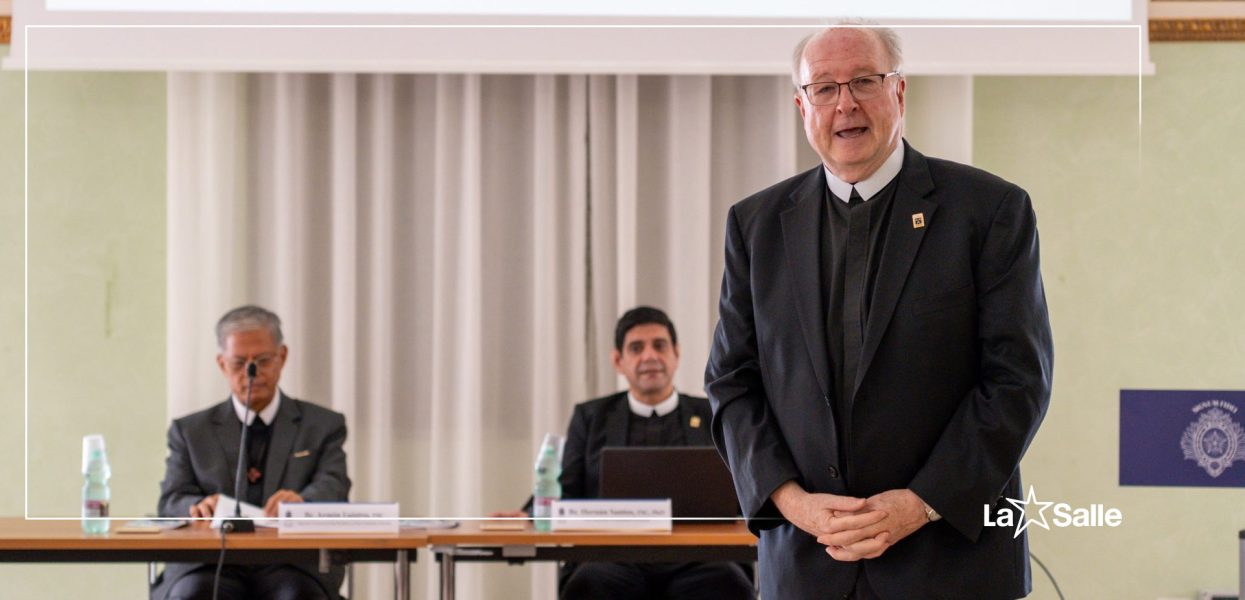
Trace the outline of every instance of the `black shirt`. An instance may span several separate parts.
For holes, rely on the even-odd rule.
[[[629,410],[629,419],[627,445],[632,446],[650,447],[659,446],[686,446],[686,437],[682,425],[681,415],[682,407],[680,406],[664,416],[657,416],[655,409],[650,409],[650,416],[642,417]]]
[[[246,480],[243,485],[246,492],[245,501],[256,506],[263,506],[264,472],[266,468],[266,459],[273,426],[265,424],[257,414],[248,427],[246,450],[246,462],[247,468],[244,474]]]
[[[853,371],[861,359],[858,351],[849,357],[845,347],[845,329],[848,325],[844,312],[845,296],[849,283],[846,279],[849,229],[853,219],[864,219],[868,222],[867,261],[859,288],[862,292],[862,318],[859,324],[862,340],[885,242],[886,228],[898,183],[897,177],[869,200],[851,206],[833,194],[827,186],[823,205],[821,235],[821,258],[823,303],[827,308],[827,343],[834,381],[831,406],[837,426],[841,460],[846,464],[848,443],[850,439],[851,395],[855,381],[847,382],[848,360],[854,360]]]

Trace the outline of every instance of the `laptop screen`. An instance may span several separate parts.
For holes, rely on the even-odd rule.
[[[648,499],[671,498],[674,518],[730,518],[739,516],[739,507],[729,470],[716,450],[711,447],[607,447],[602,450],[600,496],[609,499]]]

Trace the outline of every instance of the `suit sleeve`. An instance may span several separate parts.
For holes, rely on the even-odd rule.
[[[799,472],[769,404],[762,376],[751,288],[751,263],[735,207],[728,212],[724,272],[720,296],[719,321],[715,331],[705,377],[707,394],[713,411],[712,432],[714,443],[730,467],[741,508],[753,533],[781,524],[782,517],[769,496],[786,481],[799,478]]]
[[[315,471],[309,483],[297,492],[307,501],[332,501],[342,502],[347,501],[351,483],[347,475],[346,457],[343,446],[347,436],[347,431],[344,416],[332,412],[327,434],[321,444]]]
[[[1050,397],[1053,363],[1053,343],[1039,265],[1039,248],[1036,220],[1028,195],[1015,187],[998,207],[984,240],[974,272],[978,301],[979,381],[963,400],[925,463],[908,487],[943,516],[955,529],[974,542],[984,526],[980,517],[983,503],[993,505],[1018,466],[1046,411]]]
[[[210,493],[203,489],[194,474],[186,441],[179,422],[175,421],[170,426],[168,433],[168,455],[166,459],[166,468],[165,477],[161,484],[161,494],[158,505],[158,515],[162,517],[185,518],[189,517],[191,507]]]
[[[563,497],[571,499],[586,497],[586,487],[585,483],[586,475],[586,461],[588,430],[588,417],[582,405],[576,407],[572,415],[567,431],[567,436],[563,450],[562,469],[559,481],[561,485]]]

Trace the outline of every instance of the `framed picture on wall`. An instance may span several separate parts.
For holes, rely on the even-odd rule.
[[[1245,1],[1239,0],[1154,0],[1149,3],[1149,32],[1151,41],[1245,41]]]

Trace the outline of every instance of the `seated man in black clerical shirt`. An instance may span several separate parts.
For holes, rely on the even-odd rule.
[[[627,380],[629,389],[576,405],[570,421],[563,455],[560,481],[564,498],[596,498],[599,494],[601,451],[607,446],[712,446],[709,428],[711,413],[707,398],[678,393],[672,381],[679,362],[679,347],[674,325],[662,310],[641,305],[626,312],[616,324],[612,364]],[[734,563],[620,563],[596,562],[564,565],[560,574],[560,597],[564,600],[589,599],[625,599],[646,600],[654,598],[724,600],[753,598],[752,583],[742,567]],[[492,513],[497,517],[527,517],[531,501],[524,510]]]

